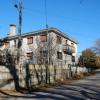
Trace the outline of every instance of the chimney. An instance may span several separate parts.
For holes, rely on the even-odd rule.
[[[16,34],[16,25],[12,24],[10,24],[10,31],[8,35],[9,36],[15,36]]]

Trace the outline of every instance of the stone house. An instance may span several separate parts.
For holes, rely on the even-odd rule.
[[[40,30],[26,33],[22,34],[21,35],[21,47],[22,51],[21,56],[21,63],[22,63],[27,60],[28,61],[33,64],[45,64],[49,62],[49,64],[58,65],[68,66],[68,64],[75,64],[77,51],[77,46],[78,42],[66,34],[55,28],[51,27],[52,28],[44,29]],[[9,48],[13,54],[14,55],[16,54],[14,49],[17,45],[18,43],[19,35],[17,35],[15,29],[16,31],[16,25],[11,24],[10,26],[10,30],[7,37],[6,37],[2,39],[3,43],[3,44],[0,48],[2,50],[6,48]]]
[[[71,71],[73,71],[73,76],[77,68],[72,68],[68,66],[76,63],[77,47],[78,42],[66,34],[57,29],[52,27],[47,29],[44,29],[36,31],[26,33],[19,35],[16,34],[16,25],[11,24],[10,26],[10,30],[7,37],[0,39],[0,61],[2,60],[4,64],[0,67],[0,72],[1,70],[0,77],[0,84],[4,84],[3,82],[5,82],[5,84],[2,88],[3,89],[14,89],[16,82],[14,82],[15,76],[15,72],[19,80],[19,84],[23,87],[27,87],[29,85],[30,87],[36,84],[42,83],[46,83],[53,82],[58,79],[60,80],[68,78],[70,78],[71,74]],[[9,51],[13,58],[13,59],[10,60],[10,63],[11,63],[13,62],[11,60],[12,60],[16,61],[16,56],[17,58],[19,54],[19,62],[17,63],[13,66],[6,65],[6,63],[5,59],[9,58],[7,54],[5,53]],[[14,67],[17,70],[12,73],[12,71]],[[8,84],[8,82],[10,79],[10,84]],[[4,56],[2,56],[3,54],[4,52]],[[0,63],[1,65],[1,61]]]

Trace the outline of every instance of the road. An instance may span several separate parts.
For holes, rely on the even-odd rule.
[[[13,93],[14,92],[7,93],[0,91],[0,100],[100,100],[100,72],[98,72],[98,73],[92,76],[90,76],[84,79],[80,80],[77,81],[73,83],[60,86],[53,88],[48,88],[45,90],[32,92],[29,94]]]

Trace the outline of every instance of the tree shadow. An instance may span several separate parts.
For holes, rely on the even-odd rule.
[[[29,91],[30,89],[30,85],[31,81],[30,77],[32,76],[30,76],[29,65],[30,64],[26,63],[25,67],[26,73],[26,78],[25,79],[26,87]]]
[[[68,99],[73,100],[86,100],[81,98],[81,97],[74,96],[70,94],[66,94],[58,92],[57,93],[53,91],[45,91],[41,90],[43,91],[39,90],[38,92],[34,91],[36,92],[32,92],[29,94],[22,95],[24,94],[16,95],[12,95],[5,92],[1,91],[0,92],[1,93],[5,95],[4,98],[21,98],[19,99],[23,98],[27,99],[25,98],[32,99],[45,99],[58,100],[70,100]]]
[[[10,80],[9,77],[6,81],[5,79],[5,83],[3,82],[0,84],[0,86],[1,88],[9,84],[13,81],[14,81],[15,89],[18,91],[20,88],[19,83],[19,79],[16,67],[16,64],[15,64],[13,56],[7,51],[9,50],[6,50],[5,56],[6,60],[5,61],[2,65],[9,70],[9,74],[11,75]],[[3,81],[3,79],[1,80]],[[1,64],[0,63],[0,65],[1,65]]]
[[[25,94],[17,95],[11,95],[1,91],[0,92],[6,95],[12,97],[10,98],[14,97],[21,98],[38,99],[44,99],[59,100],[87,100],[85,99],[89,100],[87,99],[93,100],[91,99],[96,100],[100,100],[99,97],[100,99],[100,91],[96,91],[96,87],[95,85],[91,85],[91,86],[87,84],[80,84],[77,83],[73,84],[63,85],[55,88],[41,89],[32,90]],[[94,87],[94,89],[91,89],[91,87]],[[97,88],[99,88],[98,86]]]

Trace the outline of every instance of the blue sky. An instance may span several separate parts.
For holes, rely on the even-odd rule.
[[[49,27],[55,27],[64,32],[70,36],[78,40],[79,42],[78,48],[78,52],[80,52],[85,49],[90,47],[93,46],[96,39],[100,38],[100,0],[82,0],[82,2],[80,5],[80,0],[47,0],[47,9],[48,23]],[[44,1],[46,0],[23,0],[23,16],[22,31],[23,33],[45,28],[45,20],[44,5]],[[19,0],[0,0],[0,38],[7,36],[7,34],[9,31],[9,24],[11,24],[12,23],[17,25],[17,30],[18,28],[18,12],[16,8],[14,8],[14,4],[18,3]]]

